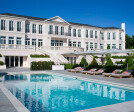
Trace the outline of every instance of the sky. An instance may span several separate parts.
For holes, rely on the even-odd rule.
[[[46,18],[50,18],[55,16],[59,16],[65,20],[69,22],[73,22],[86,24],[103,27],[116,27],[120,28],[121,27],[121,23],[125,23],[126,25],[126,34],[129,34],[130,36],[134,35],[134,0],[0,0],[1,5],[0,6],[0,13],[11,13],[15,14],[22,15],[37,17]]]

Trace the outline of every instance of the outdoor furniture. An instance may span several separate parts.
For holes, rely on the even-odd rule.
[[[84,74],[91,73],[96,71],[97,69],[98,68],[93,68],[88,71],[80,71]]]
[[[76,70],[72,70],[73,73],[77,73],[83,71],[84,70],[81,66],[80,68]]]
[[[118,74],[122,72],[122,70],[118,69],[115,70],[111,73],[103,73],[102,75],[106,76],[104,77],[109,77],[113,74],[117,74],[118,72]]]
[[[68,69],[67,68],[68,72],[72,72],[73,70],[77,70],[81,67],[76,67],[73,69]]]
[[[133,78],[133,75],[130,74],[134,71],[130,70],[131,71],[128,70],[126,71],[121,74],[113,74],[110,76],[117,78],[123,78],[124,77]]]
[[[106,70],[104,69],[99,69],[98,71],[89,73],[91,75],[102,75],[102,73]]]

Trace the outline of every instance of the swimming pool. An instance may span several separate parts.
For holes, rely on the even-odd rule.
[[[134,91],[126,89],[111,86],[90,82],[76,79],[54,75],[42,74],[32,74],[30,75],[19,74],[15,75],[5,76],[5,85],[8,89],[23,105],[31,111],[29,112],[67,112],[76,111],[93,108],[109,105],[134,100]]]

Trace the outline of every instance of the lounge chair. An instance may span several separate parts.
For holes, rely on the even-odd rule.
[[[104,69],[100,69],[97,71],[89,73],[91,75],[102,75],[102,73],[106,70]]]
[[[126,70],[128,71],[125,71],[121,74],[113,74],[110,76],[117,78],[123,78],[124,77],[133,78],[133,75],[130,74],[134,71],[130,70]]]
[[[84,74],[91,73],[96,71],[97,69],[98,68],[93,68],[88,71],[80,71]]]
[[[103,73],[102,75],[106,76],[104,77],[109,77],[113,74],[117,74],[118,72],[118,74],[122,72],[122,70],[118,69],[115,70],[111,73]]]
[[[73,69],[68,69],[67,68],[68,72],[72,72],[73,70],[77,70],[81,67],[76,67]]]
[[[85,70],[81,67],[78,67],[80,68],[76,70],[72,70],[73,73],[77,73],[82,71]]]

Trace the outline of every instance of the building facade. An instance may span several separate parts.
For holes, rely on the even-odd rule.
[[[48,53],[53,58],[55,57],[60,58],[56,60],[60,60],[65,62],[69,61],[71,62],[75,60],[76,61],[75,57],[61,55],[64,53],[76,51],[100,50],[107,49],[115,49],[115,48],[124,50],[125,48],[125,23],[121,23],[121,28],[111,27],[101,27],[93,26],[86,24],[84,24],[68,22],[64,20],[60,17],[58,16],[48,19],[34,17],[19,15],[7,13],[2,13],[4,14],[0,14],[0,42],[1,52],[0,52],[4,57],[3,59],[5,63],[9,60],[12,62],[12,60],[22,60],[22,63],[23,62],[29,58],[29,55],[35,52],[38,53]],[[15,57],[13,58],[15,59],[7,59],[5,58],[10,58],[12,57],[6,57],[11,55]],[[34,49],[31,52],[30,49]],[[15,61],[13,65],[15,65]],[[21,62],[17,63],[20,64]],[[24,62],[23,65],[24,67]]]

